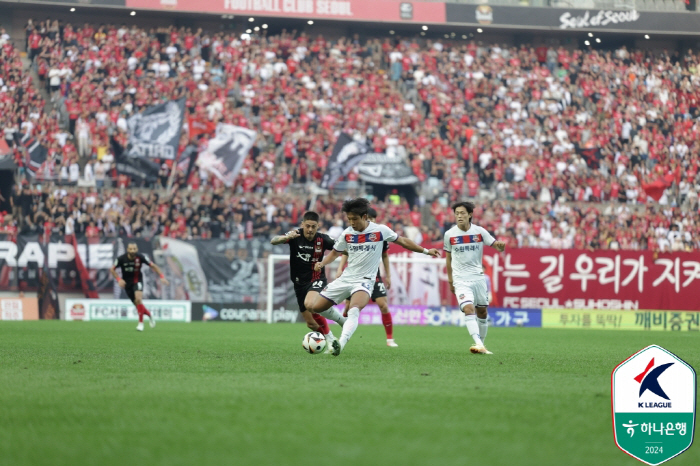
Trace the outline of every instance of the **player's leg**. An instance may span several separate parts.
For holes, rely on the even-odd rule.
[[[387,341],[387,346],[392,347],[398,347],[393,338],[393,322],[391,313],[389,312],[386,288],[382,280],[378,279],[375,283],[371,298],[378,306],[381,313],[382,323],[385,329]]]
[[[296,297],[300,312],[306,323],[308,328],[313,331],[319,331],[320,325],[314,318],[314,314],[307,310],[305,304],[305,300],[307,297],[307,291],[308,287],[304,286],[295,286],[294,288]]]
[[[327,281],[325,280],[316,280],[306,290],[304,298],[303,309],[307,309],[316,299],[320,292],[325,288]],[[332,332],[325,317],[319,314],[311,313],[311,315],[314,320],[319,326],[319,330],[324,336],[328,345],[328,352],[330,352],[330,346],[335,337]]]
[[[151,328],[154,328],[156,324],[155,320],[149,311],[148,311],[143,303],[142,297],[143,293],[143,283],[138,283],[134,292],[135,297],[134,302],[139,313],[139,320],[142,324],[143,320],[143,316],[145,315],[149,317],[149,323]]]
[[[373,285],[373,281],[369,281],[356,285],[351,289],[350,304],[350,308],[348,311],[348,316],[343,328],[341,335],[338,341],[333,342],[333,355],[338,356],[343,349],[356,330],[359,324],[359,318],[360,312],[368,303],[370,299],[370,291]]]
[[[375,299],[375,301],[379,307],[381,313],[382,323],[385,329],[387,341],[387,346],[392,347],[398,347],[393,338],[393,322],[391,313],[389,311],[388,305],[388,301],[386,297],[379,297]]]
[[[306,310],[307,311],[302,311],[301,314],[308,327],[311,331],[317,332],[319,331],[321,327],[318,322],[314,319],[315,314],[311,313],[310,311]]]
[[[347,312],[350,308],[350,300],[349,298],[344,301],[344,307],[343,316],[346,317],[347,317]]]
[[[479,328],[479,333],[483,343],[484,342],[488,331],[488,315],[487,308],[489,303],[487,287],[485,280],[482,279],[474,283],[472,288],[474,293],[476,315]]]
[[[137,304],[136,300],[135,291],[135,286],[127,284],[125,287],[125,292],[130,300],[136,307],[139,319],[139,321],[136,327],[137,331],[143,331],[144,327],[143,322],[143,316],[141,311]]]
[[[337,279],[326,287],[314,297],[313,301],[305,304],[308,310],[315,314],[319,314],[326,318],[334,321],[343,326],[347,319],[338,311],[333,306],[345,299],[349,294],[348,285],[341,280],[343,279]]]
[[[470,349],[471,353],[484,353],[487,351],[479,334],[479,328],[475,313],[474,298],[472,287],[468,284],[455,284],[455,292],[458,299],[459,307],[465,315],[465,323],[468,331],[474,342]]]

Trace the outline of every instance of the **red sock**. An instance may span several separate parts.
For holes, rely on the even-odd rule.
[[[385,313],[387,314],[382,313],[381,316],[382,318],[382,322],[385,328],[387,339],[393,339],[393,324],[392,317],[391,313]]]
[[[137,306],[137,309],[139,313],[139,318],[141,323],[143,320],[143,315],[147,315],[150,319],[151,315],[150,312],[147,310],[143,304],[141,304]]]
[[[318,314],[313,313],[312,315],[317,324],[320,326],[319,330],[325,335],[327,335],[330,331],[328,324],[328,323],[325,317]]]

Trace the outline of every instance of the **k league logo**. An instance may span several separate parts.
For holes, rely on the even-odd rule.
[[[674,354],[657,345],[652,345],[639,351],[618,365],[612,373],[612,405],[614,438],[618,447],[629,455],[647,464],[655,466],[677,456],[689,448],[692,443],[694,431],[696,403],[696,374],[691,366]]]

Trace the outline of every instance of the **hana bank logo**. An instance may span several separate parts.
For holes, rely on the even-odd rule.
[[[636,459],[651,466],[657,466],[686,451],[692,443],[695,428],[696,398],[696,372],[688,363],[668,350],[657,345],[650,345],[634,354],[622,362],[613,370],[611,379],[612,397],[613,432],[616,445],[624,452]]]

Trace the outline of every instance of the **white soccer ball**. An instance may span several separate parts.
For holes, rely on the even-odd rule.
[[[302,341],[302,345],[305,351],[311,354],[318,354],[323,352],[326,348],[327,343],[323,334],[319,332],[308,332],[304,337]]]
[[[521,327],[524,325],[524,321],[522,318],[513,319],[516,326]]]

